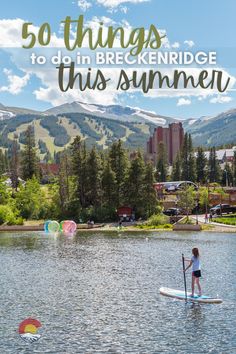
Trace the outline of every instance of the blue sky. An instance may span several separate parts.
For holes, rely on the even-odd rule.
[[[68,95],[62,94],[57,87],[56,77],[50,71],[55,71],[55,67],[49,71],[43,66],[31,70],[28,57],[30,53],[20,48],[7,50],[7,49],[15,34],[16,42],[22,43],[20,31],[23,22],[30,21],[35,26],[39,26],[45,22],[49,22],[56,37],[61,37],[59,30],[60,21],[68,15],[75,19],[81,14],[85,15],[86,22],[96,21],[105,18],[110,23],[118,24],[122,23],[126,26],[137,27],[143,26],[147,28],[153,23],[159,28],[166,31],[169,45],[177,44],[179,50],[192,50],[217,51],[218,66],[227,72],[231,77],[236,77],[236,46],[234,25],[236,9],[236,0],[219,1],[215,0],[202,0],[194,1],[180,0],[176,1],[170,0],[161,1],[157,0],[126,0],[42,0],[38,1],[22,0],[10,0],[1,4],[0,30],[5,32],[0,37],[0,87],[0,103],[9,106],[20,106],[39,110],[43,110],[66,101],[80,100],[97,103],[115,103],[139,107],[163,115],[177,117],[188,117],[211,116],[226,110],[236,107],[236,95],[234,90],[230,91],[223,95],[193,95],[187,92],[182,95],[171,95],[163,97],[162,95],[144,95],[139,91],[121,94],[117,94],[114,90],[99,95],[95,92],[87,92],[83,94],[76,89]],[[185,41],[190,41],[193,45],[190,49]],[[40,47],[40,53],[44,54],[45,50]]]

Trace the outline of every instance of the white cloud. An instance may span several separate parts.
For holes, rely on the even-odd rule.
[[[22,26],[25,21],[21,19],[17,18],[19,19],[1,19],[0,22],[0,34],[1,32],[0,41],[0,47],[21,47],[22,43],[22,36],[21,32],[22,30]]]
[[[173,48],[179,48],[180,46],[179,42],[175,42],[170,46]]]
[[[221,104],[228,103],[231,101],[232,101],[232,97],[228,96],[219,95],[215,97],[210,100],[210,103],[216,104],[217,103]]]
[[[78,5],[82,11],[86,12],[92,5],[92,3],[86,0],[78,0]]]
[[[191,48],[195,45],[194,41],[190,40],[185,40],[184,43],[185,44],[190,48]]]
[[[103,5],[105,7],[109,8],[113,8],[117,7],[122,4],[125,3],[134,3],[134,4],[146,2],[151,1],[149,0],[96,0],[98,4]]]
[[[167,36],[166,30],[164,29],[158,29],[160,36],[164,38],[161,39],[161,47],[168,49],[172,48],[171,47],[169,40]],[[163,37],[164,36],[166,37]]]
[[[8,82],[8,86],[4,86],[0,87],[0,92],[8,92],[14,95],[21,93],[22,89],[26,86],[29,80],[31,74],[27,73],[22,77],[18,76],[13,74],[12,71],[5,68],[3,71],[4,73],[7,77]]]
[[[19,19],[1,19],[0,22],[0,34],[1,32],[0,41],[0,48],[22,48],[22,45],[28,45],[29,41],[30,40],[26,40],[22,39],[22,28],[23,24],[27,21],[17,18]],[[47,47],[62,47],[64,46],[64,42],[63,38],[59,38],[54,32],[51,36],[51,38],[50,45]],[[39,26],[30,25],[29,30],[30,32],[35,34],[37,38],[37,35],[39,30]],[[40,46],[38,42],[36,40],[35,47],[39,47]]]
[[[85,91],[80,91],[79,86],[79,77],[76,81],[73,89],[69,89],[66,93],[59,90],[58,83],[58,71],[53,68],[48,68],[47,70],[43,70],[38,67],[34,67],[32,74],[35,74],[41,81],[41,86],[33,92],[37,100],[39,100],[50,103],[54,106],[69,102],[78,101],[84,101],[84,102],[101,104],[101,102],[106,105],[113,104],[117,102],[117,98],[122,93],[115,90],[115,84],[117,80],[117,69],[103,69],[103,73],[106,78],[112,79],[108,82],[106,90],[102,91],[86,89]],[[82,69],[77,69],[82,75],[82,85],[86,85],[85,84],[87,77],[88,70],[84,68]],[[92,70],[92,77],[91,82],[94,82],[94,77],[97,69]],[[66,86],[66,78],[64,81]]]
[[[188,105],[192,104],[191,103],[191,100],[190,99],[180,98],[177,103],[177,106]]]
[[[121,6],[120,9],[120,11],[124,13],[125,14],[127,14],[128,10],[128,7],[126,6]]]
[[[35,91],[36,98],[51,103],[55,105],[76,100],[85,100],[91,103],[95,103],[104,102],[104,104],[115,103],[122,92],[116,90],[115,85],[117,82],[120,69],[112,67],[109,68],[107,76],[111,78],[111,82],[106,90],[101,92],[90,90],[83,92],[76,89],[63,93],[58,89],[57,70],[54,68],[48,68],[44,66],[34,66],[30,64],[28,51],[24,50],[16,50],[9,48],[4,48],[11,56],[12,60],[18,68],[26,74],[23,78],[8,72],[9,80],[9,85],[5,86],[1,89],[9,92],[19,92],[24,85],[25,80],[29,79],[27,75],[35,75],[41,82],[39,87]],[[146,97],[154,98],[165,97],[173,97],[180,98],[178,105],[183,105],[183,98],[189,101],[191,96],[204,99],[207,97],[215,98],[219,94],[215,85],[213,89],[184,89],[182,84],[178,90],[166,88],[160,89],[156,86],[146,94],[142,94]],[[22,47],[22,42],[21,35],[22,25],[25,21],[21,19],[13,20],[0,20],[0,33],[4,34],[0,39],[0,46],[5,47]],[[95,37],[100,26],[98,22],[104,22],[104,32],[106,35],[109,25],[119,25],[126,29],[124,34],[128,36],[132,28],[130,24],[124,20],[118,23],[108,17],[94,17],[84,25],[91,27],[95,32]],[[59,46],[63,47],[63,39],[59,35],[53,34],[50,47],[55,48]],[[184,69],[187,75],[192,75],[196,81],[202,68],[188,68]],[[225,70],[221,68],[213,68],[222,71],[224,80],[230,76],[231,81],[228,89],[233,87],[236,81],[234,77]],[[174,68],[161,68],[162,74],[172,77]],[[167,37],[165,36],[163,48],[171,48],[171,45]],[[140,93],[142,89],[136,89],[132,88],[124,94]],[[137,68],[138,74],[141,75],[144,71],[148,72],[148,68]],[[135,68],[127,68],[126,72],[131,78],[131,72],[137,69]],[[113,47],[120,48],[119,38],[116,39]],[[209,80],[210,80],[212,68],[205,68],[209,73]],[[166,30],[160,29],[160,35],[166,34]],[[38,31],[38,27],[32,26],[32,31]],[[178,42],[171,44],[177,47]],[[16,82],[10,81],[12,76]],[[84,47],[88,44],[85,40]],[[13,36],[12,31],[15,33]]]
[[[0,20],[0,47],[5,48],[22,48],[22,45],[28,45],[29,40],[22,40],[22,26],[25,21],[22,19],[16,19],[8,20],[2,19],[4,20]],[[100,22],[104,23],[103,24],[103,33],[104,37],[107,36],[109,26],[120,26],[124,28],[125,32],[125,41],[127,41],[130,34],[133,28],[126,20],[121,20],[120,22],[116,22],[112,19],[108,17],[104,16],[99,17],[95,16],[90,20],[86,21],[84,24],[85,28],[88,27],[93,30],[93,37],[97,39],[98,32],[100,28]],[[52,32],[50,43],[46,48],[64,48],[65,46],[63,36],[63,26],[61,25],[59,29],[58,34]],[[162,39],[162,44],[163,48],[170,48],[171,46],[167,37],[167,36]],[[29,30],[36,35],[38,35],[39,27],[30,24]],[[113,48],[120,48],[119,36],[116,36],[115,38]],[[85,36],[83,43],[83,47],[86,48],[88,47],[88,36]],[[71,42],[74,43],[76,31],[71,30]],[[164,29],[160,29],[159,32],[161,36],[166,35],[166,31]],[[43,50],[42,46],[36,41],[34,48],[39,48],[39,47]],[[148,34],[148,29],[145,32],[146,37]],[[24,48],[22,51],[26,51]]]

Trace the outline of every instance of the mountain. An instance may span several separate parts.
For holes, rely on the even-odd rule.
[[[194,146],[200,146],[200,145],[208,147],[213,146],[217,146],[225,144],[236,144],[236,109],[233,109],[222,113],[214,117],[202,117],[199,119],[190,119],[183,122],[184,129],[192,135]]]
[[[50,109],[44,112],[45,114],[56,115],[66,113],[83,113],[95,115],[99,117],[105,117],[110,119],[119,120],[123,122],[134,122],[145,123],[148,121],[162,126],[167,125],[175,121],[176,119],[169,117],[158,115],[154,112],[147,111],[137,108],[127,106],[115,105],[107,105],[109,106],[94,104],[89,104],[76,101],[77,102],[67,103]]]
[[[131,149],[144,148],[149,137],[156,126],[152,121],[143,119],[143,120],[130,119],[126,118],[126,120],[120,119],[114,113],[112,118],[108,118],[104,115],[99,116],[94,114],[68,112],[64,114],[60,108],[60,114],[54,115],[45,112],[36,114],[17,114],[9,119],[0,120],[0,147],[7,148],[11,146],[13,138],[17,137],[20,144],[24,144],[25,139],[24,132],[29,124],[34,126],[36,141],[42,155],[49,151],[51,153],[59,151],[72,142],[75,136],[80,135],[83,140],[85,140],[88,146],[96,145],[99,148],[107,148],[114,140],[121,139],[126,147]],[[158,122],[164,124],[164,120]]]
[[[121,139],[126,147],[132,149],[140,148],[145,149],[147,140],[157,126],[167,126],[171,123],[180,120],[169,117],[159,115],[139,108],[131,107],[125,107],[118,105],[108,105],[88,104],[80,102],[74,102],[55,107],[43,112],[39,112],[22,108],[12,107],[7,107],[0,104],[0,147],[5,148],[10,147],[15,136],[17,136],[22,148],[24,141],[24,132],[29,124],[34,126],[37,145],[42,158],[47,151],[51,153],[59,151],[70,144],[76,135],[80,135],[88,146],[96,145],[99,149],[107,148],[114,140]],[[192,118],[181,121],[186,131],[192,134],[194,146],[202,145],[206,147],[215,146],[226,144],[236,143],[236,109],[221,113],[214,117],[208,117]]]
[[[14,117],[19,114],[34,114],[39,113],[39,112],[32,110],[24,108],[11,107],[7,107],[1,104],[0,105],[0,120],[10,119]]]

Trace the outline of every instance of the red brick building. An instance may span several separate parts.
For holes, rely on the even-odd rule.
[[[159,145],[162,141],[166,149],[167,155],[167,160],[170,165],[172,165],[174,161],[176,156],[180,149],[183,142],[184,136],[184,132],[181,121],[176,123],[169,124],[169,127],[159,127],[155,128],[153,135],[149,139],[147,143],[147,158],[153,161],[154,164],[156,165],[158,157],[158,151]]]

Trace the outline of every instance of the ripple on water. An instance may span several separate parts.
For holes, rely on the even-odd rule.
[[[235,255],[236,244],[234,235],[206,233],[196,234],[153,233],[149,235],[149,242],[146,241],[146,234],[116,234],[106,235],[101,233],[90,235],[80,234],[73,238],[53,237],[39,233],[11,234],[0,234],[1,289],[0,328],[1,332],[0,353],[133,353],[234,353],[236,348],[235,335],[236,302]],[[223,305],[193,305],[159,296],[158,288],[162,286],[177,288],[183,288],[181,254],[190,255],[191,249],[196,244],[201,250],[203,270],[202,284],[205,293],[216,295],[224,299]],[[24,319],[30,316],[39,319],[43,326],[41,330],[42,337],[39,341],[29,346],[21,340],[17,333],[17,326]],[[190,287],[190,272],[186,277]]]

